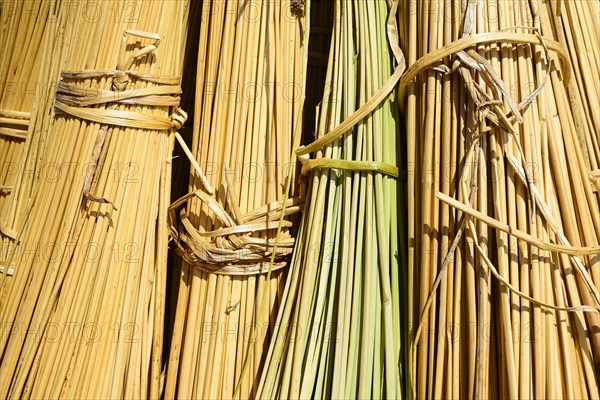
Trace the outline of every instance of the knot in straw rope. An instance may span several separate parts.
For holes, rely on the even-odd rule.
[[[127,73],[123,71],[117,71],[113,77],[112,84],[112,89],[119,92],[124,91],[129,83],[129,77]]]
[[[174,130],[178,130],[181,129],[185,122],[187,121],[188,115],[184,110],[178,107],[177,107],[174,113],[170,116],[170,120],[172,121]]]

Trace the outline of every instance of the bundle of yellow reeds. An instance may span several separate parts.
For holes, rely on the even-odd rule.
[[[166,225],[170,188],[170,158],[175,138],[174,131],[186,118],[176,107],[179,103],[181,64],[185,42],[188,1],[84,1],[79,2],[57,2],[53,8],[57,13],[58,34],[53,37],[53,51],[46,54],[42,63],[51,65],[58,72],[48,80],[55,87],[54,112],[40,112],[30,128],[30,139],[41,151],[27,153],[24,163],[33,167],[37,177],[23,180],[17,207],[16,248],[7,261],[15,266],[13,280],[0,313],[0,321],[5,329],[0,343],[0,398],[123,398],[159,398],[164,381],[161,377],[168,230]],[[54,169],[41,176],[39,171],[50,167]]]
[[[317,140],[298,150],[303,164],[302,173],[309,179],[304,213],[271,344],[257,394],[258,398],[397,398],[403,397],[402,322],[404,301],[400,284],[405,251],[398,246],[405,239],[402,233],[402,193],[399,189],[399,122],[391,94],[404,68],[404,61],[398,45],[396,18],[397,3],[382,1],[334,1],[333,27],[324,97],[317,109]]]
[[[309,3],[301,0],[283,1],[225,1],[205,0],[202,4],[196,85],[192,151],[194,158],[189,194],[174,203],[171,209],[174,238],[183,261],[179,271],[180,283],[166,381],[165,398],[232,398],[238,386],[237,398],[253,397],[269,338],[289,254],[294,243],[293,218],[302,208],[294,178],[296,171],[294,151],[300,144],[309,22]],[[283,227],[275,246],[275,235],[280,222]],[[286,194],[289,198],[284,214],[282,210]]]
[[[401,81],[401,104],[407,127],[409,266],[409,326],[412,330],[409,357],[409,393],[416,398],[599,398],[600,326],[598,317],[600,278],[600,217],[577,136],[577,118],[566,91],[571,75],[566,48],[554,40],[548,3],[534,0],[495,1],[430,0],[402,2],[403,45],[409,66]]]
[[[6,264],[10,244],[14,244],[14,204],[9,198],[16,189],[18,172],[23,169],[22,157],[32,112],[48,106],[47,95],[52,90],[47,84],[48,73],[51,66],[45,60],[57,28],[55,4],[51,1],[33,1],[5,2],[0,3],[0,85],[0,242],[5,243],[0,245],[0,274],[6,269],[9,276],[15,268]],[[0,307],[2,302],[0,293]]]
[[[573,78],[569,84],[568,89],[574,121],[580,143],[589,169],[589,176],[600,205],[600,106],[600,78],[600,13],[600,3],[591,1],[560,1],[554,0],[543,5],[551,15],[548,26],[552,28],[548,33],[565,46],[568,52]]]

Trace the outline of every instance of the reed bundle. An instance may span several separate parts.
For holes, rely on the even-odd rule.
[[[560,398],[598,398],[600,350],[599,318],[600,263],[599,258],[600,216],[577,135],[577,110],[572,107],[566,89],[570,77],[578,78],[570,72],[567,50],[553,37],[552,14],[548,1],[473,1],[431,0],[401,3],[403,47],[409,66],[400,83],[401,100],[407,128],[409,274],[408,279],[411,344],[409,355],[409,391],[415,398]]]
[[[51,66],[43,62],[57,26],[52,2],[24,1],[20,2],[0,2],[0,46],[1,50],[0,69],[0,241],[4,243],[0,247],[4,249],[0,254],[0,273],[6,268],[8,274],[12,274],[14,267],[6,265],[10,244],[14,245],[14,203],[9,198],[16,189],[18,172],[22,166],[22,156],[32,113],[36,111],[35,106],[47,106],[46,97],[51,90],[45,83]]]
[[[202,398],[250,398],[256,391],[256,379],[263,366],[263,350],[268,343],[289,254],[294,243],[294,217],[303,208],[295,180],[296,160],[293,151],[299,146],[302,130],[302,108],[306,75],[309,3],[302,1],[221,1],[207,0],[202,2],[196,83],[192,152],[194,157],[189,193],[171,206],[174,238],[183,261],[179,273],[180,282],[166,382],[165,398]],[[276,243],[275,236],[280,223],[282,227]]]
[[[403,202],[398,183],[399,122],[391,93],[404,67],[402,56],[397,44],[395,2],[390,10],[386,1],[334,1],[333,28],[325,88],[329,88],[317,110],[317,134],[314,142],[298,151],[303,161],[303,173],[309,178],[305,208],[269,351],[257,394],[257,398],[396,398],[402,396],[402,311],[401,269],[404,251],[398,248],[404,240],[401,233],[397,207]]]
[[[17,249],[10,253],[9,263],[15,265],[13,280],[0,313],[2,327],[11,327],[0,343],[0,398],[118,398],[159,398],[161,391],[162,355],[168,230],[166,224],[170,190],[170,157],[174,144],[174,131],[185,119],[182,112],[174,110],[179,103],[181,64],[185,42],[188,1],[84,1],[79,2],[55,2],[57,33],[52,39],[52,49],[41,62],[57,71],[48,79],[56,91],[55,112],[41,111],[30,129],[29,147],[44,150],[27,152],[24,164],[33,166],[36,177],[24,180],[29,188],[21,190],[16,230]],[[43,168],[55,168],[50,175],[43,175]]]

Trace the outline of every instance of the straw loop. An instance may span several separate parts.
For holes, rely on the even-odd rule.
[[[490,132],[491,128],[485,124],[488,120],[492,126],[502,129],[515,139],[516,146],[522,159],[526,162],[523,150],[518,139],[518,133],[513,127],[513,123],[523,123],[521,111],[527,108],[539,94],[550,78],[550,69],[545,75],[540,84],[518,104],[511,96],[507,87],[490,63],[476,51],[472,49],[460,50],[456,53],[456,58],[451,69],[445,67],[441,72],[446,73],[451,73],[458,70],[464,82],[466,88],[475,103],[479,118],[479,130],[473,139],[478,140],[480,134]],[[498,32],[499,33],[514,29],[532,30],[544,50],[544,58],[546,65],[550,65],[551,59],[548,47],[538,27],[517,26]],[[475,7],[469,7],[465,16],[465,25],[463,29],[463,34],[468,34],[470,30],[469,22],[474,16],[467,17],[475,12]],[[478,83],[473,77],[470,70],[478,72],[485,83],[493,91],[493,96],[487,93],[487,88]],[[535,201],[531,200],[532,214],[532,223],[535,223],[536,205]],[[530,192],[532,191],[531,175],[527,172],[527,186]],[[500,99],[501,94],[511,111],[506,113],[502,106],[504,102]]]
[[[521,111],[528,107],[539,94],[551,76],[549,70],[536,88],[518,104],[510,95],[506,86],[489,62],[472,48],[456,46],[458,42],[466,42],[475,36],[468,36],[441,48],[421,58],[411,66],[401,80],[401,95],[409,83],[424,69],[432,68],[444,74],[459,72],[466,88],[476,106],[479,128],[473,135],[473,144],[468,154],[472,155],[473,146],[479,142],[483,133],[489,132],[493,129],[486,125],[486,121],[506,132],[515,139],[516,146],[523,161],[523,165],[508,151],[506,155],[510,165],[517,170],[519,176],[528,189],[532,206],[532,222],[535,223],[536,205],[540,205],[542,213],[561,244],[551,243],[537,238],[503,223],[476,210],[472,205],[472,197],[475,193],[476,187],[472,189],[470,205],[463,203],[440,192],[436,193],[436,198],[447,205],[463,212],[464,216],[450,250],[447,254],[440,271],[429,294],[425,307],[422,311],[420,321],[412,348],[413,364],[416,348],[427,312],[460,238],[466,223],[470,226],[470,235],[475,245],[476,250],[494,277],[514,294],[544,308],[570,312],[588,312],[597,313],[600,309],[600,296],[584,266],[577,256],[600,254],[600,247],[579,247],[570,245],[544,202],[525,167],[526,159],[518,138],[518,132],[512,127],[513,122],[522,123],[523,119]],[[506,233],[541,249],[569,255],[576,270],[581,276],[595,302],[595,307],[588,305],[582,305],[571,307],[560,307],[540,301],[520,291],[509,283],[496,269],[479,244],[473,218],[493,228]],[[511,29],[531,29],[544,50],[546,66],[551,62],[549,48],[556,51],[563,59],[563,63],[567,66],[565,54],[554,47],[559,44],[543,38],[538,28],[517,26]],[[438,60],[453,56],[457,56],[451,63],[452,67],[440,64]],[[471,71],[477,71],[488,87],[483,87],[473,77]],[[471,26],[467,23],[473,20],[472,14],[470,18],[465,17],[464,35],[469,34]],[[501,93],[510,110],[507,114],[503,108],[504,101],[499,98]],[[474,3],[469,3],[467,14],[475,12]],[[482,43],[488,34],[478,35]],[[454,54],[446,52],[453,47],[457,48]],[[565,69],[565,81],[568,81],[568,69]],[[494,93],[494,97],[488,93],[488,88]]]
[[[99,78],[105,76],[112,76],[111,90],[96,90],[63,81],[59,82],[57,89],[55,105],[56,110],[76,117],[105,125],[111,125],[129,128],[156,130],[180,129],[187,118],[187,114],[179,108],[168,118],[147,115],[128,111],[116,110],[117,103],[156,106],[179,106],[181,90],[179,77],[149,75],[130,70],[133,62],[157,49],[160,42],[160,34],[129,29],[123,32],[119,61],[116,70],[94,70],[62,71],[60,76],[64,79],[84,79]],[[154,40],[152,44],[148,45],[137,51],[125,61],[125,52],[128,36],[135,36]],[[133,78],[153,83],[159,86],[126,90]],[[111,103],[106,109],[86,108],[90,106]],[[107,129],[103,125],[101,132]]]
[[[384,102],[396,87],[402,76],[406,68],[406,64],[404,56],[399,45],[399,38],[396,26],[396,14],[398,6],[398,0],[392,2],[389,16],[386,25],[386,29],[389,43],[397,63],[393,73],[384,84],[368,101],[355,111],[345,120],[332,130],[308,145],[299,148],[296,152],[297,156],[308,154],[316,151],[337,139],[342,135],[350,130],[378,108],[381,103]]]
[[[362,172],[375,172],[385,174],[397,179],[399,175],[399,169],[393,165],[385,163],[372,161],[365,161],[345,160],[326,158],[309,159],[302,163],[302,169],[301,171],[302,175],[307,175],[312,170],[316,168],[323,169],[335,169]]]
[[[128,69],[124,70],[103,69],[101,70],[63,70],[60,74],[62,78],[71,79],[89,79],[107,77],[113,77],[121,72],[126,73],[129,77],[148,82],[164,85],[179,85],[181,81],[181,78],[177,76],[163,76],[148,74],[133,70]]]

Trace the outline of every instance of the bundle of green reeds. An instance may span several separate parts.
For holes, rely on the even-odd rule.
[[[58,34],[52,38],[52,50],[41,62],[58,72],[48,81],[56,89],[55,112],[41,111],[30,127],[31,152],[27,152],[24,163],[32,166],[37,176],[22,180],[17,211],[16,246],[7,262],[15,266],[13,280],[0,313],[1,326],[9,328],[0,343],[0,398],[122,398],[159,398],[164,381],[161,377],[168,231],[166,222],[170,190],[170,158],[175,138],[174,131],[186,118],[176,108],[179,103],[181,65],[187,22],[188,1],[84,1],[54,3]],[[51,175],[38,173],[49,167],[53,168]]]
[[[309,178],[305,208],[272,339],[257,395],[261,398],[397,398],[403,395],[402,328],[402,307],[405,303],[400,286],[405,251],[399,247],[404,240],[401,229],[402,197],[398,182],[399,122],[391,93],[403,70],[403,59],[397,43],[396,3],[389,10],[387,1],[334,1],[333,31],[327,73],[324,98],[317,109],[317,132],[315,141],[298,151],[303,161],[302,173]]]
[[[549,3],[534,1],[475,1],[433,0],[402,2],[403,47],[410,66],[401,80],[401,100],[407,128],[409,271],[409,325],[412,329],[409,357],[410,393],[417,398],[535,398],[598,398],[600,350],[599,319],[600,264],[599,260],[600,216],[577,137],[576,116],[566,90],[571,73],[566,49],[553,39]]]
[[[178,271],[180,281],[166,381],[165,398],[232,398],[238,386],[237,398],[253,397],[269,338],[295,233],[293,220],[302,207],[294,177],[297,169],[294,151],[299,145],[302,132],[302,112],[308,48],[309,4],[304,1],[223,1],[207,0],[202,3],[197,69],[192,151],[194,157],[189,194],[172,204],[173,235],[183,261]],[[280,223],[283,227],[276,241],[275,236]]]

